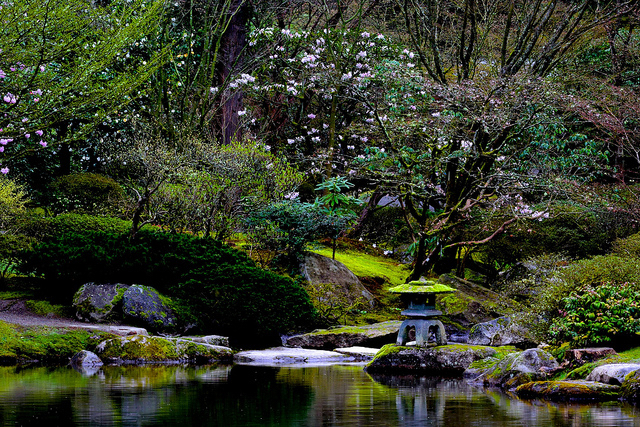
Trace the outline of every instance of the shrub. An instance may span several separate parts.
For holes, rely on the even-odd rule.
[[[51,236],[24,255],[23,271],[43,275],[49,288],[42,291],[57,296],[57,300],[70,300],[80,285],[86,282],[115,282],[153,286],[166,295],[177,300],[181,306],[178,311],[189,316],[204,331],[214,331],[241,337],[243,333],[256,340],[260,337],[269,338],[298,327],[309,327],[313,321],[315,313],[308,296],[300,286],[291,280],[260,269],[243,253],[212,239],[202,239],[182,234],[172,234],[151,230],[141,230],[136,240],[129,240],[128,235],[99,232],[72,232]]]
[[[559,317],[554,318],[550,331],[550,335],[555,342],[572,341],[574,345],[581,346],[613,341],[633,346],[638,343],[640,331],[640,293],[637,286],[628,284],[603,283],[596,286],[588,285],[562,299]]]
[[[75,213],[67,213],[52,217],[44,217],[32,215],[23,217],[18,224],[22,234],[41,240],[57,235],[78,232],[98,231],[117,234],[127,232],[131,226],[131,222],[117,218]]]
[[[91,173],[78,173],[63,176],[57,179],[51,184],[54,199],[52,206],[57,212],[72,211],[94,213],[108,210],[123,200],[124,194],[122,187],[115,181],[107,176]]]
[[[613,243],[612,252],[613,253],[623,257],[631,257],[640,258],[640,232],[623,239],[618,239]]]
[[[13,228],[16,217],[24,213],[25,211],[25,206],[28,200],[24,189],[13,181],[3,175],[0,175],[0,229],[5,231],[9,228]]]

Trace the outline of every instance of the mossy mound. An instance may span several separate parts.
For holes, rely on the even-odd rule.
[[[536,381],[527,383],[517,387],[515,392],[519,397],[527,399],[536,398],[540,398],[557,401],[608,401],[617,400],[621,394],[621,390],[619,386],[612,385],[595,382],[578,380],[574,381]]]
[[[131,336],[107,340],[100,343],[96,348],[96,353],[100,358],[109,363],[137,363],[141,364],[148,363],[175,363],[180,362],[207,363],[232,360],[233,354],[230,348],[195,342],[189,339],[140,336]]]
[[[423,373],[432,375],[461,376],[466,369],[475,361],[494,356],[498,353],[494,348],[482,346],[474,346],[459,344],[430,347],[421,347],[399,346],[392,344],[383,347],[366,367],[367,372],[396,373]]]

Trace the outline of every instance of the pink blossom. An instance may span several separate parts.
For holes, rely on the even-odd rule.
[[[6,73],[4,71],[0,69],[0,78],[2,79],[6,78]]]
[[[48,144],[44,141],[42,139],[39,143],[42,147],[46,147],[47,145]]]
[[[14,95],[10,93],[8,93],[4,96],[3,100],[7,103],[11,104],[15,104],[16,103],[16,99]]]
[[[38,130],[34,133],[36,133],[36,135],[41,136],[43,135],[43,131],[42,130]]]
[[[0,173],[5,174],[5,175],[9,172],[9,168],[7,167],[0,169]]]
[[[315,119],[316,117],[316,115],[314,114],[308,114],[307,118],[308,117],[310,119]]]
[[[30,134],[28,132],[26,135],[25,133],[25,138],[28,139],[30,138]]]

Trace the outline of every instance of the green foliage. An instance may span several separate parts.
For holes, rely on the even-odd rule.
[[[202,239],[183,234],[173,234],[143,229],[135,240],[130,240],[126,234],[115,234],[100,232],[80,232],[55,235],[44,241],[24,256],[23,271],[45,276],[47,288],[41,291],[67,303],[82,283],[90,282],[142,284],[152,286],[178,303],[178,312],[207,332],[212,330],[242,338],[247,331],[256,331],[258,338],[273,338],[277,333],[310,326],[314,319],[314,311],[307,295],[299,285],[291,280],[260,269],[244,254],[212,239]]]
[[[348,225],[349,217],[330,213],[319,203],[303,203],[295,199],[271,204],[261,209],[252,212],[246,222],[252,238],[260,249],[273,251],[277,253],[277,261],[284,264],[295,265],[301,260],[308,244],[323,237],[335,237]]]
[[[571,341],[577,346],[597,344],[614,340],[619,343],[623,342],[627,345],[638,342],[640,338],[640,292],[637,285],[603,283],[596,286],[587,285],[572,293],[567,297],[563,298],[559,312],[559,316],[554,319],[549,333],[555,342]]]
[[[334,284],[317,284],[315,285],[310,285],[305,288],[313,305],[317,311],[320,321],[326,325],[347,324],[347,320],[350,315],[361,312],[368,307],[367,301],[363,296],[351,302],[344,293],[336,292]]]
[[[16,183],[12,180],[3,175],[0,178],[0,228],[5,231],[9,228],[13,228],[14,224],[15,218],[25,212],[25,206],[28,201],[26,193],[23,187]]]
[[[559,271],[559,278],[568,284],[569,288],[573,288],[584,285],[595,285],[602,282],[623,283],[633,283],[640,284],[640,259],[632,257],[622,257],[618,255],[604,255],[578,261]]]
[[[122,187],[113,179],[103,175],[92,173],[78,173],[63,176],[57,179],[51,184],[54,200],[52,204],[53,209],[60,212],[71,211],[90,213],[94,213],[111,210],[110,208],[118,205],[124,199],[124,193]]]
[[[31,215],[23,218],[19,225],[22,234],[42,240],[53,236],[66,234],[70,233],[96,231],[111,233],[125,233],[131,226],[131,222],[116,218],[97,216],[87,214],[71,213],[66,213],[53,217],[40,217],[35,215]]]
[[[624,257],[631,257],[640,258],[640,232],[623,239],[616,240],[613,244],[612,253]]]

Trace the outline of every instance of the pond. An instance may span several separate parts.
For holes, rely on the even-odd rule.
[[[235,365],[231,366],[165,366],[159,367],[141,366],[104,367],[92,375],[84,375],[68,367],[0,367],[0,423],[6,426],[157,426],[161,425],[206,426],[481,426],[640,426],[640,411],[635,406],[619,403],[581,405],[517,400],[503,393],[471,387],[462,380],[418,377],[371,376],[364,372],[361,365],[352,365],[276,367]]]

